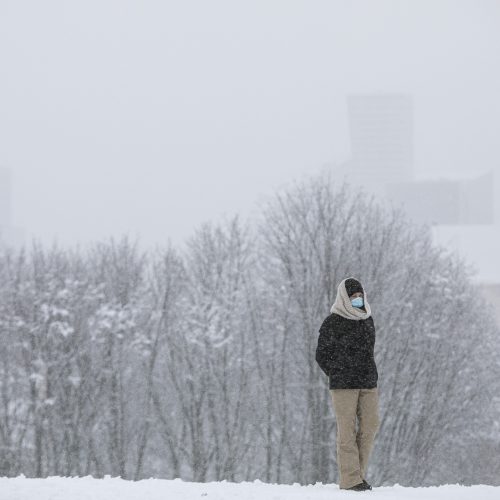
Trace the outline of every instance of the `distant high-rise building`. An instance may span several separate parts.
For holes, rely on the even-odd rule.
[[[410,181],[414,178],[413,163],[413,100],[411,95],[401,94],[372,94],[368,95],[349,95],[347,99],[349,118],[352,160],[349,165],[349,174],[355,177],[356,181],[369,188],[378,190],[388,183]]]
[[[415,222],[436,225],[450,225],[493,224],[495,220],[494,201],[494,179],[493,172],[491,171],[474,178],[454,179],[450,178],[440,179],[430,179],[399,183],[388,183],[386,189],[388,198],[394,202],[403,206],[408,214]]]
[[[352,158],[334,167],[335,178],[340,182],[344,180],[403,207],[414,222],[430,224],[434,243],[458,253],[472,263],[477,272],[475,279],[478,283],[500,284],[500,263],[497,257],[500,253],[500,199],[498,195],[500,188],[500,175],[494,175],[491,167],[489,172],[467,178],[458,178],[452,175],[445,178],[423,179],[417,177],[414,172],[413,119],[413,99],[411,95],[401,94],[380,93],[365,95],[351,95],[347,97]],[[476,171],[478,165],[473,165],[471,171]]]

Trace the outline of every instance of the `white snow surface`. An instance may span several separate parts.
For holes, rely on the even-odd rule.
[[[459,484],[417,488],[405,487],[398,484],[391,487],[375,487],[370,491],[362,492],[339,490],[338,485],[317,483],[313,485],[302,486],[297,483],[290,485],[269,484],[259,481],[235,483],[226,481],[201,483],[187,482],[180,479],[169,480],[161,479],[148,479],[137,481],[124,480],[120,478],[107,476],[101,480],[90,476],[80,477],[60,477],[54,476],[42,479],[20,476],[13,478],[0,477],[0,500],[162,500],[332,500],[359,497],[381,500],[404,500],[408,499],[429,500],[461,500],[465,499],[484,500],[500,500],[500,487],[484,485],[464,486]]]

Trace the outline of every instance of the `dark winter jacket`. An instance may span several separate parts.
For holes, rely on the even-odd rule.
[[[316,360],[322,370],[329,378],[329,389],[356,388],[372,388],[377,387],[378,375],[376,364],[374,358],[375,328],[372,316],[360,320],[348,319],[332,312],[324,321],[319,330],[319,335],[316,353]]]

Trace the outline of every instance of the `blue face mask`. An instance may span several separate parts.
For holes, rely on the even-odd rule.
[[[356,298],[351,300],[351,303],[353,307],[359,307],[357,308],[363,307],[364,303],[364,302],[362,297],[358,297]]]

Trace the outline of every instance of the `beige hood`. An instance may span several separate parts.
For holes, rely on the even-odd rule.
[[[365,311],[359,308],[353,307],[349,298],[345,285],[346,280],[350,278],[346,278],[340,282],[337,291],[337,295],[335,301],[330,310],[331,313],[335,313],[348,319],[359,320],[368,318],[371,314],[371,309],[366,296],[366,291],[363,286],[363,295]]]

